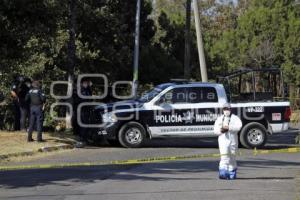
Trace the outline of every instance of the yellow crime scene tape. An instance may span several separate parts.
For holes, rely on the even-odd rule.
[[[65,163],[57,164],[48,164],[34,165],[30,165],[0,166],[0,171],[24,170],[37,169],[53,169],[57,168],[80,167],[85,167],[113,165],[133,165],[151,163],[158,163],[170,161],[188,160],[192,159],[211,158],[219,158],[221,155],[217,153],[212,153],[208,154],[198,154],[182,156],[177,156],[157,157],[137,159],[121,160],[110,161],[92,162]],[[300,147],[294,147],[290,148],[281,149],[267,150],[260,150],[254,149],[252,153],[243,153],[240,151],[236,154],[239,156],[247,156],[254,155],[254,156],[262,154],[285,153],[296,153],[300,152]]]

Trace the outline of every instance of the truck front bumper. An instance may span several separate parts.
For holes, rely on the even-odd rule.
[[[112,139],[116,139],[118,134],[119,128],[120,128],[122,124],[121,122],[118,122],[114,123],[110,123],[96,129],[96,132],[98,136],[103,136],[105,138]]]

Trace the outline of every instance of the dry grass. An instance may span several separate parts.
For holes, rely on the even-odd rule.
[[[291,119],[291,123],[299,124],[300,122],[300,110],[293,110],[292,112]]]
[[[73,151],[73,149],[64,149],[60,150],[51,152],[38,152],[32,155],[28,156],[8,157],[10,158],[0,160],[0,166],[2,165],[6,165],[10,163],[18,164],[24,162],[28,162],[40,159],[40,158],[44,158],[49,156],[61,154],[68,152]]]
[[[37,141],[28,143],[27,140],[27,133],[23,132],[10,132],[0,131],[0,155],[4,155],[18,153],[22,152],[37,151],[39,148],[53,146],[65,144],[69,144],[74,142],[74,136],[72,135],[67,134],[63,133],[43,133],[43,139],[46,141],[41,143],[35,142]],[[36,139],[36,133],[34,133],[32,138]]]

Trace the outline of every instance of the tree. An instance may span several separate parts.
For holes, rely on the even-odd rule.
[[[219,68],[226,66],[225,69],[232,70],[240,66],[254,68],[259,68],[276,66],[282,68],[287,76],[286,80],[294,83],[298,83],[299,69],[299,39],[298,35],[300,34],[299,25],[300,21],[298,9],[293,5],[294,1],[277,0],[273,1],[261,0],[250,1],[248,9],[236,19],[236,27],[230,29],[223,32],[221,36],[213,46],[213,55],[219,58],[217,60],[224,60],[220,63]]]
[[[51,41],[56,32],[57,28],[58,28],[56,19],[58,15],[59,5],[51,1],[21,0],[15,0],[9,1],[5,0],[0,2],[0,22],[1,30],[0,37],[1,43],[0,50],[1,52],[0,61],[2,72],[11,74],[12,71],[30,75],[35,74],[36,69],[40,74],[47,63],[51,61],[51,52],[47,51],[51,45]],[[38,65],[31,66],[34,62]]]

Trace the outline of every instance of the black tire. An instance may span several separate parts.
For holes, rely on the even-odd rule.
[[[120,142],[116,139],[106,139],[106,140],[109,144],[110,145],[114,147],[120,147],[121,146]]]
[[[244,147],[249,149],[254,148],[260,148],[264,146],[267,140],[267,131],[265,127],[261,124],[256,122],[252,122],[247,124],[242,128],[242,129],[240,133],[240,142]]]
[[[118,138],[120,143],[123,147],[130,148],[137,148],[142,146],[145,140],[146,136],[146,132],[144,128],[140,123],[134,122],[129,122],[125,124],[124,124],[119,131]]]

